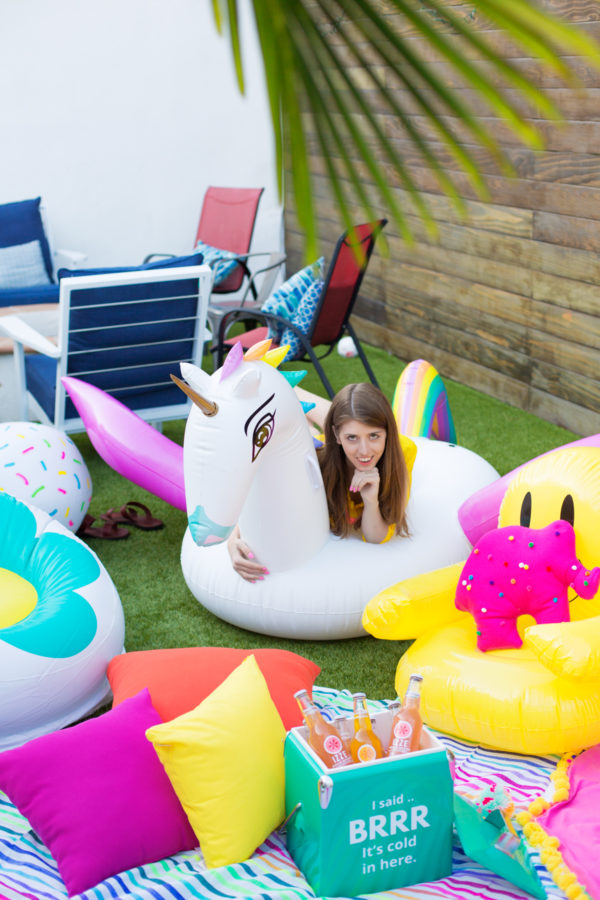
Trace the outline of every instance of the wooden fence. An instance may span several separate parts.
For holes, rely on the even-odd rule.
[[[491,29],[468,4],[446,0],[448,6],[483,33],[503,56],[512,60],[535,82],[544,86],[566,119],[562,126],[539,118],[534,108],[527,111],[545,136],[545,151],[523,149],[509,129],[465,88],[461,95],[473,100],[476,110],[504,147],[517,174],[511,177],[499,171],[496,163],[477,147],[472,149],[487,178],[490,198],[483,202],[448,154],[443,157],[466,203],[468,217],[462,220],[442,191],[435,175],[414,151],[397,119],[382,110],[380,122],[405,158],[410,173],[427,198],[438,225],[437,236],[428,234],[394,171],[381,159],[386,176],[395,189],[416,238],[412,247],[387,226],[389,257],[376,249],[353,318],[361,338],[406,360],[425,357],[446,377],[460,381],[581,434],[600,432],[600,71],[581,58],[569,58],[584,88],[568,87],[532,59],[523,58],[503,35]],[[331,200],[323,161],[313,143],[312,163],[322,247],[327,258],[342,229]],[[600,4],[594,0],[545,0],[545,7],[580,26],[600,41]],[[290,201],[286,214],[286,238],[291,272],[303,264],[303,246]],[[450,86],[460,86],[448,67],[406,27],[405,37],[424,53]],[[363,72],[349,68],[371,105],[375,102]],[[409,106],[409,97],[389,81],[420,125],[417,108]],[[363,172],[367,188],[372,178]],[[381,0],[382,11],[390,8]]]

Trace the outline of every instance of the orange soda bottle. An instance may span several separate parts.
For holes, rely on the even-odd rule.
[[[413,674],[410,678],[403,704],[393,719],[390,743],[388,750],[388,756],[392,757],[415,751],[419,749],[422,726],[422,721],[420,713],[420,694],[423,679],[421,675]]]
[[[384,756],[383,746],[373,729],[366,702],[366,694],[360,692],[353,694],[354,704],[354,736],[351,741],[350,748],[354,763],[369,762]]]
[[[335,725],[331,722],[325,720],[316,706],[309,697],[308,692],[303,689],[294,694],[309,730],[308,743],[329,769],[336,769],[347,765],[353,762],[348,744],[344,741]]]

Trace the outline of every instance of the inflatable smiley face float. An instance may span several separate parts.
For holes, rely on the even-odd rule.
[[[500,749],[531,754],[573,752],[600,742],[600,596],[596,566],[600,563],[600,446],[581,446],[596,439],[587,439],[530,461],[509,478],[497,521],[498,531],[489,531],[476,545],[467,564],[461,563],[401,582],[375,596],[366,607],[362,622],[366,630],[377,637],[391,639],[417,639],[397,665],[396,688],[401,696],[413,671],[424,675],[423,713],[426,723],[439,730]],[[520,589],[520,600],[511,605],[509,591]],[[503,627],[510,635],[502,640]]]

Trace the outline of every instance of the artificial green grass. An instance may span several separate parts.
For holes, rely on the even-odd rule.
[[[86,435],[75,435],[74,439],[83,454],[92,478],[93,494],[89,512],[98,516],[112,506],[118,508],[128,501],[137,500],[149,506],[153,514],[164,521],[166,527],[159,531],[143,531],[132,527],[126,540],[113,541],[94,539],[88,541],[107,569],[119,592],[125,613],[127,650],[191,646],[278,647],[294,651],[314,660],[322,669],[316,683],[338,689],[361,690],[374,699],[394,696],[394,675],[398,659],[408,646],[408,642],[380,641],[370,636],[342,641],[296,641],[251,633],[224,622],[202,607],[191,594],[184,581],[180,564],[180,548],[186,525],[186,515],[116,474],[98,457]],[[545,451],[575,439],[577,435],[471,389],[444,378],[460,443],[484,457],[502,474]],[[384,392],[390,399],[404,364],[384,351],[366,346],[367,354]],[[366,375],[359,360],[342,358],[334,352],[323,363],[335,391],[348,383],[366,380]],[[310,365],[302,387],[320,394],[325,393],[315,371]],[[165,423],[164,434],[179,443],[183,442],[184,422]],[[302,365],[295,363],[283,367],[297,369]]]

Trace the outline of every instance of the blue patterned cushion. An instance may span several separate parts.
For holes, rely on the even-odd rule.
[[[44,263],[49,280],[53,280],[53,263],[40,212],[41,197],[33,199],[3,204],[0,205],[0,247],[7,247],[34,241],[39,241]]]
[[[322,256],[315,263],[308,265],[293,275],[272,294],[262,306],[262,311],[272,313],[283,317],[292,320],[306,292],[314,283],[322,278],[325,261]],[[269,325],[268,336],[276,343],[281,344],[284,327],[274,323]]]
[[[315,311],[320,300],[324,284],[324,280],[318,280],[311,285],[304,295],[291,323],[304,334],[308,333],[312,324]],[[289,327],[283,331],[280,344],[290,344],[290,349],[286,357],[286,362],[304,356],[304,349],[299,338]]]
[[[39,240],[34,240],[29,242],[0,248],[0,287],[5,288],[21,288],[49,284],[50,280],[45,265]]]
[[[203,257],[203,263],[209,266],[214,271],[214,280],[213,285],[217,285],[224,281],[235,269],[238,263],[236,254],[229,251],[213,247],[199,240],[196,245],[195,250],[201,253]]]

